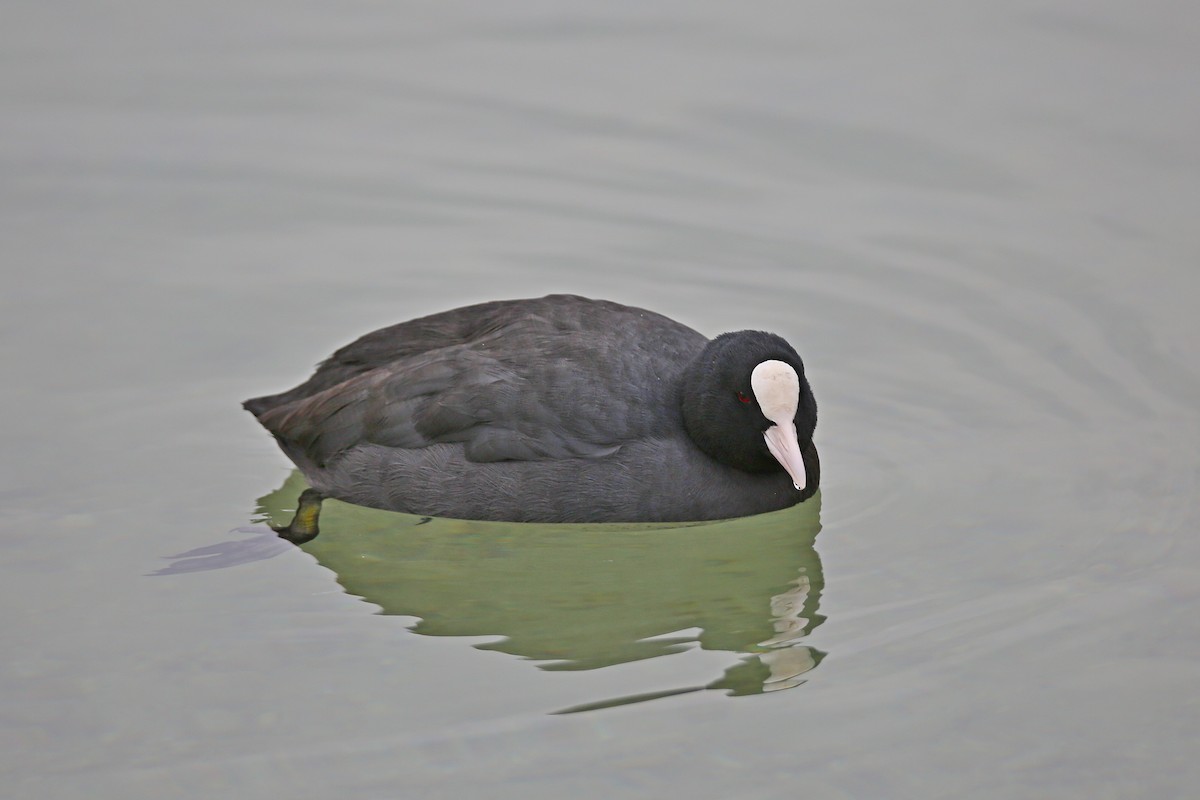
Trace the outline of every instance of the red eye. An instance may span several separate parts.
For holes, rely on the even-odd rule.
[[[736,394],[738,400],[743,403],[749,403],[751,399],[748,395],[740,391],[739,390]]]

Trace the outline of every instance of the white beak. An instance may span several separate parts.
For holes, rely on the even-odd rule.
[[[767,446],[770,452],[789,474],[797,490],[803,490],[808,482],[794,422],[799,400],[799,379],[795,370],[788,364],[775,360],[768,360],[757,365],[751,373],[751,386],[765,417],[773,423],[764,433]]]
[[[802,491],[806,486],[806,473],[795,427],[793,423],[774,424],[765,431],[764,436],[768,449],[775,458],[781,464],[791,477],[795,488]]]

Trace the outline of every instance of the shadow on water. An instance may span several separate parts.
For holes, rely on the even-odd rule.
[[[412,631],[429,636],[501,636],[499,640],[474,646],[537,661],[544,670],[588,670],[700,648],[740,654],[740,660],[711,683],[563,709],[562,713],[602,708],[704,689],[720,689],[731,695],[756,694],[798,686],[825,655],[800,641],[825,620],[818,612],[824,577],[814,543],[820,529],[819,496],[795,508],[755,517],[706,523],[567,525],[478,522],[413,516],[327,501],[321,515],[322,535],[302,547],[333,572],[346,591],[381,607],[382,613],[419,617]],[[259,511],[271,525],[288,523],[305,483],[295,471],[281,488],[259,500]]]
[[[242,527],[234,530],[241,533],[257,534],[249,539],[233,540],[206,546],[164,557],[172,563],[146,575],[153,577],[176,575],[226,568],[268,559],[290,550],[293,546],[269,529]]]

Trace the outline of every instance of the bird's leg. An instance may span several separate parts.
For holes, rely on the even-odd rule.
[[[287,526],[271,526],[280,537],[298,545],[306,543],[316,538],[319,533],[318,523],[321,506],[324,496],[315,489],[309,488],[302,492],[298,499],[298,504],[293,518]]]

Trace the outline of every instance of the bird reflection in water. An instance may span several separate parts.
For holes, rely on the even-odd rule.
[[[383,613],[420,618],[411,630],[432,636],[497,636],[501,639],[474,646],[536,661],[545,670],[588,670],[676,653],[696,647],[739,654],[737,662],[709,684],[615,698],[561,710],[565,713],[608,707],[708,689],[744,696],[799,686],[825,654],[802,641],[826,619],[818,611],[824,580],[814,541],[820,529],[820,495],[812,501],[766,515],[714,522],[671,524],[524,524],[468,521],[412,516],[328,501],[322,515],[322,535],[302,547],[333,572],[346,591],[380,607]],[[288,523],[304,485],[298,471],[279,489],[259,501],[263,520],[278,526]]]

